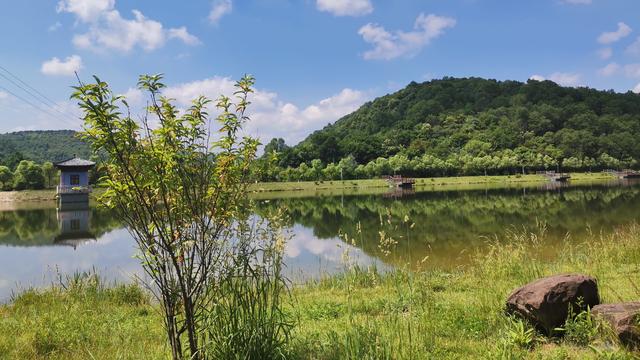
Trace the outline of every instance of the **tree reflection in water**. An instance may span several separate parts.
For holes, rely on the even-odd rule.
[[[467,255],[475,249],[482,248],[490,238],[505,238],[509,231],[535,231],[544,223],[549,238],[559,246],[568,233],[575,242],[589,229],[594,232],[609,232],[616,226],[638,221],[640,217],[640,183],[627,181],[593,185],[571,185],[550,183],[535,187],[491,188],[469,190],[431,191],[417,191],[413,193],[400,193],[393,191],[387,194],[363,195],[321,196],[261,201],[258,212],[271,211],[276,207],[283,206],[290,211],[290,225],[299,225],[313,230],[314,237],[321,239],[336,239],[342,231],[349,237],[363,239],[356,245],[371,257],[380,258],[393,265],[414,264],[426,256],[430,256],[430,263],[436,266],[455,266],[468,259]],[[382,229],[399,242],[392,254],[385,258],[379,247],[379,233]],[[414,225],[410,231],[402,224],[407,217]],[[359,223],[363,233],[358,236],[356,228]],[[391,224],[386,223],[387,213],[391,215]]]

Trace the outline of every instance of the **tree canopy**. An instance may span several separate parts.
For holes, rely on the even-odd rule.
[[[45,131],[24,131],[2,134],[0,134],[0,164],[10,167],[13,170],[19,164],[21,160],[28,160],[43,163],[47,161],[54,162],[63,160],[69,158],[75,154],[80,157],[87,158],[91,157],[91,150],[88,144],[76,136],[76,132],[72,130],[49,130]]]
[[[584,88],[562,87],[550,81],[501,81],[478,78],[445,78],[419,84],[413,81],[406,88],[364,104],[360,109],[313,133],[296,146],[288,147],[278,140],[273,140],[268,149],[278,151],[279,167],[298,167],[304,162],[310,167],[312,160],[319,159],[324,164],[337,163],[350,155],[356,163],[364,165],[381,158],[389,159],[401,155],[410,160],[420,158],[426,161],[449,161],[449,166],[461,172],[473,173],[473,169],[486,168],[489,161],[511,161],[510,167],[516,168],[520,165],[545,168],[564,164],[577,169],[586,169],[598,163],[612,165],[634,165],[640,157],[640,144],[633,135],[640,133],[640,96],[631,92],[621,93]]]

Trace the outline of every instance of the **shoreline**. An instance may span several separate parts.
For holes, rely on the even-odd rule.
[[[640,225],[630,224],[607,236],[592,234],[584,237],[581,244],[568,245],[549,260],[539,252],[546,239],[543,231],[535,234],[517,233],[506,243],[495,242],[490,253],[476,253],[472,264],[449,271],[419,269],[415,271],[400,268],[383,274],[374,268],[349,267],[345,262],[345,272],[291,287],[291,297],[283,304],[294,326],[287,347],[289,357],[298,360],[348,358],[355,353],[364,358],[384,358],[391,354],[398,359],[516,358],[559,359],[614,359],[633,359],[638,354],[627,350],[608,334],[593,333],[590,327],[579,333],[583,340],[576,342],[576,336],[555,339],[547,338],[524,323],[522,329],[503,313],[504,302],[513,289],[541,277],[565,273],[581,273],[593,276],[599,281],[602,303],[636,300],[639,294],[636,284],[640,283],[637,267],[640,256]],[[9,303],[0,305],[0,330],[5,336],[0,337],[0,352],[11,358],[85,359],[88,351],[96,358],[110,358],[115,354],[122,358],[163,358],[166,354],[166,345],[158,306],[140,284],[105,284],[88,274],[77,278],[65,287],[56,286],[40,289],[28,289],[17,294]],[[520,333],[531,328],[531,339],[525,343],[517,341],[509,334]],[[119,336],[113,337],[113,324],[118,324]]]
[[[252,193],[320,190],[338,190],[359,189],[388,188],[390,187],[386,180],[382,179],[363,179],[365,180],[320,181],[278,182],[257,183],[251,184],[250,188]],[[542,175],[531,174],[523,175],[511,175],[473,176],[445,177],[415,178],[416,182],[414,188],[418,190],[434,187],[442,187],[493,184],[499,185],[504,184],[536,184],[551,182]],[[571,173],[571,182],[598,181],[618,179],[609,173]]]
[[[350,191],[357,195],[360,190],[379,192],[383,189],[390,189],[389,184],[383,179],[363,179],[359,180],[329,181],[270,182],[249,184],[249,193],[258,199],[276,198],[280,195],[286,193],[299,194],[312,196],[317,195],[330,195],[336,191]],[[425,178],[416,178],[415,190],[419,191],[445,189],[453,187],[471,187],[479,185],[489,185],[498,186],[542,184],[551,182],[542,175],[528,174],[524,175],[469,176]],[[12,210],[33,207],[47,203],[55,203],[55,189],[44,189],[42,190],[0,191],[0,211]],[[580,183],[594,181],[605,181],[618,179],[609,173],[571,173],[570,183]],[[97,188],[91,196],[93,201],[103,190]]]

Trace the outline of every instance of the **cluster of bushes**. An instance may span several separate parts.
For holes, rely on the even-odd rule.
[[[9,167],[0,165],[0,189],[5,191],[12,190],[41,189],[53,187],[57,184],[58,171],[51,162],[46,162],[41,165],[29,160],[21,160],[13,171]]]
[[[358,164],[353,156],[348,156],[337,162],[324,163],[319,159],[301,163],[298,167],[282,167],[275,165],[269,165],[269,161],[265,159],[257,177],[262,181],[304,181],[362,179],[374,178],[386,175],[397,174],[405,176],[426,177],[454,176],[463,175],[498,175],[533,172],[542,170],[591,171],[610,169],[635,168],[639,163],[634,158],[618,159],[608,154],[604,153],[597,158],[587,157],[577,157],[559,158],[543,153],[534,153],[521,148],[522,151],[508,149],[491,153],[487,151],[478,151],[470,147],[464,151],[443,158],[428,154],[420,156],[410,157],[405,154],[397,154],[386,158],[380,157],[365,164]],[[483,148],[480,143],[476,147]]]

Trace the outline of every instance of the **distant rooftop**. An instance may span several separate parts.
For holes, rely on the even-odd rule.
[[[74,156],[75,157],[53,164],[57,167],[90,167],[95,165],[95,162],[79,158]]]

